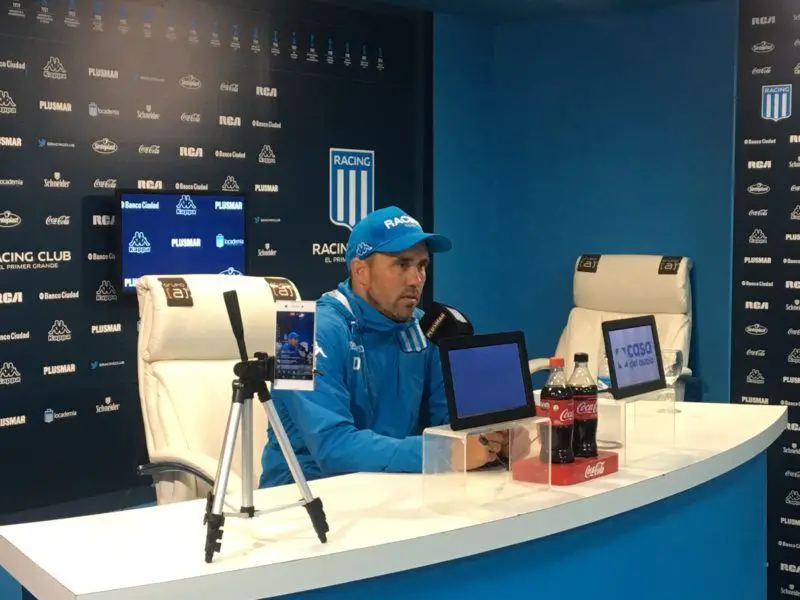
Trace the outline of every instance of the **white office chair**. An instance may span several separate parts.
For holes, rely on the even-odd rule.
[[[233,366],[240,358],[222,294],[230,290],[237,290],[245,334],[245,340],[250,359],[257,352],[275,353],[275,299],[301,299],[293,282],[277,278],[221,275],[152,275],[140,278],[137,285],[140,322],[137,356],[139,394],[150,464],[140,467],[139,472],[154,478],[158,505],[205,497],[212,488],[232,400]],[[260,476],[261,454],[266,441],[267,417],[260,403],[254,398],[253,479],[256,488]],[[241,498],[241,435],[238,435],[227,496]]]
[[[688,366],[692,327],[692,304],[690,274],[693,262],[687,257],[668,257],[649,255],[604,254],[600,255],[582,255],[575,262],[573,282],[573,298],[574,304],[559,340],[554,355],[564,358],[567,377],[571,374],[574,364],[574,353],[588,352],[590,373],[597,379],[601,359],[604,355],[602,322],[612,320],[654,314],[661,348],[682,350],[684,359],[684,368],[676,388],[678,402],[683,399],[685,380],[693,375]],[[531,373],[548,369],[548,358],[536,358],[529,361],[529,369]]]

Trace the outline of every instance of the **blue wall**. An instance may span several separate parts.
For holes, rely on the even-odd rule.
[[[435,227],[454,235],[457,252],[437,260],[435,295],[443,301],[460,303],[481,330],[523,328],[531,357],[552,354],[571,305],[571,270],[577,255],[584,252],[682,254],[695,260],[695,325],[691,365],[705,381],[704,399],[729,401],[730,294],[734,108],[737,8],[735,0],[726,0],[602,18],[540,21],[497,27],[491,45],[487,31],[480,23],[439,16],[436,20],[435,185]],[[489,309],[478,296],[493,298]]]

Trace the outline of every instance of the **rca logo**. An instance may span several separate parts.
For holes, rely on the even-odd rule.
[[[23,302],[23,293],[19,291],[15,292],[4,292],[0,293],[0,304],[15,304]]]
[[[93,215],[92,222],[93,226],[111,226],[115,224],[115,215]]]
[[[138,180],[137,185],[137,189],[152,190],[163,190],[163,182],[160,180]]]
[[[238,117],[223,115],[219,115],[219,125],[223,126],[234,127],[241,127],[241,118],[237,116]]]
[[[785,572],[796,573],[800,573],[800,567],[797,567],[799,566],[793,564],[781,563],[780,566],[780,571]]]
[[[760,161],[748,161],[748,169],[752,170],[761,169],[771,169],[772,165],[772,161],[766,160],[768,161],[764,161],[758,160]]]
[[[786,289],[800,289],[800,281],[786,281],[785,284]]]
[[[264,97],[276,98],[278,94],[277,88],[262,86],[256,86],[256,95]]]
[[[179,149],[179,156],[183,157],[192,158],[203,158],[203,149],[199,147],[187,147],[181,146]]]
[[[769,310],[769,302],[765,301],[745,301],[745,309],[756,310]]]

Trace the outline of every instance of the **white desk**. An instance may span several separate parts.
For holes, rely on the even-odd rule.
[[[76,518],[0,527],[0,565],[41,600],[89,599],[94,600],[249,600],[273,597],[439,564],[556,534],[641,507],[701,485],[740,466],[762,453],[784,431],[787,415],[785,407],[682,403],[676,422],[676,444],[615,474],[579,485],[533,495],[520,495],[470,516],[445,516],[428,511],[421,503],[421,475],[358,474],[311,482],[312,492],[323,500],[331,530],[326,545],[319,543],[303,508],[287,510],[249,520],[227,518],[221,551],[210,565],[204,562],[205,528],[202,523],[205,501],[198,501]],[[255,492],[257,509],[293,502],[299,497],[294,486]],[[488,479],[492,474],[475,474]]]

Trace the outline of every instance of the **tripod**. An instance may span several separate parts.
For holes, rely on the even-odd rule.
[[[306,508],[316,534],[322,543],[326,543],[329,530],[321,499],[314,498],[271,399],[267,381],[274,381],[274,358],[265,353],[255,353],[254,359],[247,359],[242,320],[236,291],[228,291],[223,294],[232,328],[242,360],[233,367],[236,378],[232,383],[232,399],[223,444],[212,491],[207,496],[204,523],[207,527],[205,550],[206,563],[212,562],[214,553],[220,550],[225,516],[223,509],[237,435],[240,428],[242,433],[242,505],[239,511],[228,516],[251,518],[265,513],[301,505]],[[253,399],[256,394],[267,412],[268,420],[303,499],[297,503],[267,511],[255,511],[253,497]]]

